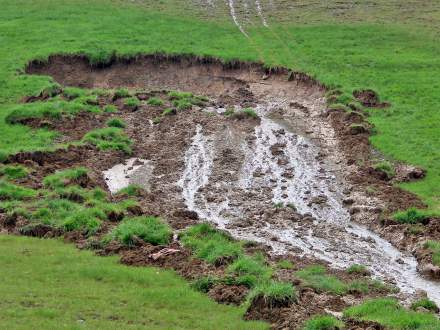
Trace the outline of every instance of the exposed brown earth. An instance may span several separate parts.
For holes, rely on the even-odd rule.
[[[153,106],[142,103],[136,110],[125,106],[122,100],[107,96],[99,97],[99,105],[112,104],[118,106],[119,112],[115,114],[98,114],[82,113],[73,119],[63,119],[59,121],[37,120],[24,123],[33,127],[46,126],[61,132],[60,143],[78,140],[91,129],[104,126],[107,119],[114,117],[122,118],[127,124],[126,133],[134,141],[133,154],[137,158],[150,160],[155,167],[150,179],[151,189],[139,198],[141,209],[132,213],[162,216],[177,231],[203,220],[195,211],[189,210],[182,195],[182,188],[177,185],[185,168],[185,153],[191,145],[198,126],[202,126],[205,136],[214,137],[215,152],[210,182],[200,189],[207,203],[221,203],[227,195],[246,218],[227,215],[231,221],[224,228],[238,233],[259,231],[267,224],[277,226],[286,222],[299,223],[301,235],[314,225],[316,219],[309,214],[302,214],[294,208],[277,209],[271,206],[271,190],[268,186],[245,194],[234,188],[216,187],[215,182],[234,182],[240,179],[241,164],[248,156],[238,147],[243,140],[250,146],[255,143],[254,131],[261,121],[241,115],[226,117],[215,109],[256,107],[269,97],[289,99],[289,103],[273,110],[270,117],[293,125],[295,131],[315,142],[321,149],[318,159],[325,165],[330,162],[339,182],[347,183],[343,204],[349,210],[352,220],[370,228],[399,248],[414,253],[425,239],[440,239],[440,221],[431,221],[419,232],[409,231],[410,226],[399,224],[390,218],[392,212],[413,206],[425,207],[417,197],[394,186],[396,179],[389,180],[373,169],[375,159],[368,140],[370,128],[362,113],[327,110],[324,95],[326,88],[306,75],[281,68],[266,70],[260,64],[234,63],[224,64],[214,59],[186,57],[166,57],[157,55],[141,57],[125,61],[115,59],[104,67],[92,68],[85,57],[52,56],[47,63],[32,62],[27,69],[27,73],[49,75],[64,86],[111,89],[125,87],[138,90],[137,97],[144,101],[153,96],[167,99],[167,90],[182,90],[211,98],[203,107],[196,106],[169,116],[161,116],[163,110],[171,106],[169,100],[162,106]],[[385,291],[364,295],[354,292],[342,297],[318,292],[304,286],[294,275],[294,271],[310,264],[323,263],[292,248],[284,252],[282,257],[273,255],[270,247],[264,246],[271,264],[282,258],[293,260],[295,269],[277,271],[276,277],[296,284],[300,287],[298,301],[292,305],[269,306],[259,299],[253,301],[245,317],[249,319],[263,319],[269,321],[274,329],[299,329],[302,323],[313,315],[339,311],[368,297],[386,295]],[[74,232],[65,234],[66,239],[74,242],[80,247],[97,248],[99,254],[120,253],[122,263],[138,266],[156,266],[174,269],[190,281],[208,275],[223,276],[226,267],[211,265],[196,259],[176,241],[168,246],[153,246],[142,242],[130,249],[114,243],[102,250],[81,233]],[[90,178],[84,185],[107,187],[101,172],[125,161],[128,157],[121,152],[99,152],[93,147],[86,145],[51,152],[21,153],[10,157],[9,162],[23,164],[32,169],[31,175],[19,183],[41,189],[43,177],[59,169],[84,166],[91,169]],[[241,286],[215,285],[207,294],[215,300],[224,303],[238,304],[244,301],[248,289]],[[283,178],[288,181],[294,177],[293,170],[285,164],[286,144],[273,144],[270,148],[271,154],[283,168]],[[355,95],[363,105],[385,107],[373,91],[362,91]],[[420,171],[399,164],[396,177],[400,180],[411,180],[424,177]],[[3,230],[13,233],[20,233],[19,228],[25,224],[22,219],[7,219],[5,214],[0,214]],[[64,234],[42,225],[26,235],[42,237],[58,236]],[[382,329],[379,325],[352,321],[348,321],[348,329]],[[362,275],[349,275],[341,270],[329,268],[329,272],[346,281],[362,278]],[[325,196],[315,196],[308,201],[310,207],[324,208],[327,202]],[[416,253],[422,269],[429,261],[426,251]],[[329,235],[327,226],[317,226],[315,235]],[[97,234],[98,238],[110,230],[115,224],[110,222]],[[353,124],[362,125],[363,129],[353,129]],[[266,174],[256,172],[252,174],[257,178]],[[274,236],[266,239],[275,242],[280,239]],[[153,125],[153,120],[159,117],[161,122]]]

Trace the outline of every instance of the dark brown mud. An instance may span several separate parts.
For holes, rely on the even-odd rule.
[[[362,114],[328,111],[324,94],[327,88],[306,75],[279,68],[268,70],[260,64],[235,62],[226,63],[210,58],[153,55],[124,60],[115,58],[103,67],[92,67],[86,57],[52,56],[45,62],[31,62],[26,73],[50,75],[63,86],[113,89],[127,86],[142,102],[153,96],[167,100],[163,106],[152,106],[143,102],[135,111],[111,96],[100,97],[99,104],[114,104],[120,111],[116,114],[82,114],[75,118],[42,123],[62,133],[61,142],[77,141],[90,129],[104,126],[107,119],[116,116],[127,122],[126,134],[134,141],[132,157],[150,161],[154,169],[148,180],[150,189],[141,196],[139,214],[157,215],[166,219],[174,229],[179,230],[203,220],[217,219],[216,224],[242,238],[255,238],[263,244],[268,255],[275,262],[282,255],[299,267],[319,262],[316,258],[342,253],[357,253],[345,230],[336,224],[322,221],[326,218],[339,216],[332,206],[337,205],[345,218],[361,224],[374,230],[402,250],[412,252],[427,238],[438,237],[440,229],[433,221],[428,224],[429,231],[409,232],[408,226],[395,223],[389,216],[393,211],[423,204],[413,195],[396,188],[393,182],[371,169],[374,159],[369,143],[369,125]],[[65,167],[84,166],[90,168],[93,185],[107,188],[102,172],[127,161],[128,157],[121,152],[100,152],[88,145],[50,152],[20,153],[8,159],[12,163],[21,163],[34,169],[29,178],[23,180],[23,184],[39,189],[43,177]],[[355,294],[344,297],[319,293],[309,288],[302,288],[301,283],[292,272],[277,272],[276,277],[300,285],[299,301],[292,306],[269,307],[256,300],[247,313],[247,318],[269,320],[274,328],[299,328],[303,321],[315,314],[337,312],[366,298]],[[208,275],[221,276],[225,270],[194,259],[187,250],[175,242],[168,247],[155,247],[145,244],[129,249],[114,244],[98,252],[102,254],[121,253],[123,263],[140,266],[152,265],[173,269],[189,280]],[[295,168],[302,163],[290,164],[289,152],[296,135],[302,138],[298,151],[316,149],[311,166],[326,179],[311,182],[328,186],[325,193],[318,192],[320,187],[301,190],[304,195],[297,205],[285,206],[294,198],[288,182],[301,181]],[[208,181],[196,187],[194,195],[187,195],[192,177],[183,178],[190,158],[201,154],[188,151],[209,145],[205,160],[212,163]],[[209,97],[207,104],[182,111],[170,116],[162,116],[163,110],[172,105],[167,98],[167,90],[182,90]],[[280,169],[279,178],[263,166],[251,168],[249,181],[243,180],[243,166],[251,157],[256,147],[267,148],[266,156]],[[215,286],[207,293],[218,302],[238,304],[243,301],[247,290],[242,287]],[[328,242],[330,246],[308,248],[307,244],[298,246],[287,242],[283,234],[293,228],[298,238],[307,237],[312,230],[311,238]],[[260,118],[254,119],[241,115],[226,117],[223,112],[232,108],[236,109],[251,107],[259,111]],[[81,233],[69,233],[66,238],[84,248],[91,244]],[[413,179],[418,176],[403,166],[397,171],[400,179]],[[344,280],[347,275],[340,268],[348,262],[342,259],[331,272]],[[259,140],[258,129],[266,124],[272,141]],[[38,227],[33,234],[45,237],[61,235]],[[19,218],[14,225],[4,226],[8,232],[19,233],[17,228],[22,225]],[[336,204],[328,198],[341,187],[343,191]],[[374,245],[374,239],[353,236],[358,241],[365,240],[365,246]],[[356,95],[371,103],[376,100],[367,95]],[[365,130],[352,130],[353,124],[364,125]],[[357,325],[359,329],[375,328],[370,325]],[[40,127],[42,122],[29,122],[31,126]],[[237,181],[251,187],[244,189]],[[273,205],[283,200],[283,207]],[[100,235],[111,229],[111,223]],[[216,207],[225,204],[229,207],[222,209]],[[208,173],[200,172],[201,178]],[[311,210],[312,214],[301,210]]]

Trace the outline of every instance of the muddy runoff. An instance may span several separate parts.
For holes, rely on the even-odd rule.
[[[395,284],[401,290],[400,299],[405,300],[420,290],[426,291],[431,299],[440,304],[440,284],[421,277],[417,272],[417,261],[411,255],[400,251],[372,231],[353,221],[349,207],[353,189],[346,177],[356,169],[355,164],[347,165],[346,157],[340,147],[336,132],[326,117],[326,102],[323,87],[305,75],[290,73],[284,69],[265,70],[260,65],[224,64],[213,60],[182,58],[158,58],[150,56],[128,62],[116,62],[107,67],[91,69],[85,58],[51,57],[48,64],[31,63],[28,72],[50,74],[63,85],[99,88],[127,87],[153,91],[168,90],[180,90],[208,96],[211,100],[207,107],[197,107],[178,115],[176,119],[156,125],[136,115],[127,117],[129,135],[135,137],[136,147],[134,157],[103,172],[110,189],[113,193],[129,184],[139,184],[166,204],[165,211],[171,214],[182,206],[198,215],[199,221],[208,221],[229,232],[236,238],[260,242],[268,246],[273,255],[293,254],[321,259],[336,268],[345,268],[353,264],[366,265],[376,277]],[[373,217],[375,203],[381,203],[371,196],[355,197],[365,205],[356,205]],[[242,111],[251,107],[257,116],[247,115]]]

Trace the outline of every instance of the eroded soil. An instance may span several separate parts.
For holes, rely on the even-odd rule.
[[[325,87],[302,74],[292,73],[284,69],[265,70],[258,64],[233,63],[225,65],[215,60],[180,57],[147,56],[129,61],[116,61],[102,68],[92,68],[85,58],[54,56],[46,63],[30,63],[27,73],[49,75],[64,86],[111,89],[126,87],[136,91],[140,101],[155,97],[167,100],[167,90],[180,90],[210,97],[204,106],[194,106],[170,116],[161,116],[170,103],[154,107],[145,103],[134,109],[109,96],[100,97],[100,104],[115,104],[119,109],[118,114],[85,114],[75,117],[71,123],[64,120],[43,123],[61,132],[63,142],[77,140],[92,128],[102,127],[107,119],[114,116],[124,119],[127,124],[126,133],[134,141],[132,157],[119,152],[99,152],[91,146],[79,146],[51,153],[22,153],[10,158],[10,163],[24,163],[35,170],[23,183],[38,188],[42,178],[58,169],[82,165],[92,169],[91,178],[95,185],[107,188],[103,172],[134,157],[140,170],[128,180],[147,188],[140,199],[141,209],[132,212],[162,216],[177,231],[200,221],[208,221],[229,232],[236,238],[256,241],[273,262],[282,257],[292,260],[297,267],[318,262],[328,265],[330,270],[341,277],[346,276],[342,269],[354,263],[366,265],[375,276],[398,286],[401,290],[399,297],[405,300],[426,289],[433,299],[439,301],[440,286],[418,275],[416,271],[417,262],[411,255],[426,238],[438,239],[440,235],[439,221],[431,221],[422,232],[417,233],[389,219],[392,212],[412,206],[424,207],[416,197],[393,186],[396,179],[389,180],[372,168],[372,154],[368,140],[368,126],[363,116],[336,110],[327,110]],[[355,293],[342,297],[320,293],[306,288],[301,291],[296,305],[270,308],[255,300],[246,317],[270,320],[275,328],[298,328],[310,315],[335,312],[366,298]],[[194,259],[176,240],[170,247],[155,247],[142,243],[132,249],[112,245],[100,253],[122,253],[122,262],[133,265],[153,265],[172,268],[188,279],[224,273],[224,267],[215,267]],[[238,286],[216,286],[207,293],[219,302],[241,303],[248,289]],[[417,170],[399,164],[396,178],[408,180],[415,178]],[[69,234],[68,238],[83,246],[88,246],[87,239],[78,234]],[[281,270],[276,276],[297,283],[298,279]],[[255,110],[257,117],[243,115],[240,111],[249,107]],[[352,130],[353,124],[362,124],[365,130]],[[25,123],[39,128],[41,122]],[[371,327],[355,324],[352,329]],[[7,230],[14,232],[18,226],[14,224]],[[372,296],[384,294],[376,291]]]

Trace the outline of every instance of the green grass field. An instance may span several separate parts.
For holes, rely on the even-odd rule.
[[[187,283],[172,272],[153,268],[138,268],[119,265],[116,257],[98,257],[89,252],[79,251],[75,247],[53,240],[42,240],[0,235],[0,296],[0,329],[7,329],[105,329],[267,329],[265,324],[257,322],[246,322],[241,319],[243,312],[241,308],[218,305],[206,296],[191,289]]]

